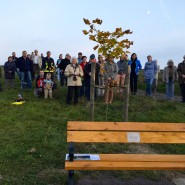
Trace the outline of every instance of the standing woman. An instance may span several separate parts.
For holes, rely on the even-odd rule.
[[[173,60],[169,59],[171,60],[168,60],[167,66],[164,68],[163,75],[163,82],[167,83],[166,84],[166,100],[170,100],[174,98],[174,84],[178,77],[177,73],[177,69],[175,65],[174,67],[174,63]]]
[[[72,57],[71,62],[72,63],[68,65],[65,70],[65,76],[67,76],[67,82],[68,90],[66,103],[68,104],[72,104],[71,103],[73,96],[74,93],[74,104],[77,104],[78,102],[79,92],[81,85],[82,87],[82,82],[81,78],[83,75],[83,71],[80,65],[79,65],[76,57]]]
[[[157,64],[156,62],[152,60],[152,56],[150,55],[147,56],[148,61],[145,64],[144,70],[144,74],[146,82],[146,96],[151,96],[152,94],[152,86],[154,78],[157,72]]]
[[[134,52],[131,56],[131,60],[128,62],[128,66],[129,65],[131,66],[130,81],[130,85],[131,93],[134,95],[136,95],[137,91],[137,85],[139,72],[142,68],[142,66],[140,62],[137,58],[136,52],[135,54]]]
[[[8,59],[7,63],[6,61],[4,65],[5,77],[5,87],[7,91],[10,84],[12,89],[14,88],[14,84],[15,76],[16,66],[14,62],[13,63],[13,59],[10,55],[8,58]]]

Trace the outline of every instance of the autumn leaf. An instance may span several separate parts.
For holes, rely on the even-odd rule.
[[[87,35],[89,33],[85,30],[82,30],[85,35]]]
[[[93,35],[89,35],[89,39],[95,41],[96,41],[95,36]]]
[[[93,48],[95,50],[100,46],[98,45]]]
[[[90,25],[91,24],[89,20],[84,18],[83,19],[85,24]]]
[[[93,23],[96,23],[101,25],[103,21],[97,18],[94,20],[93,19]]]

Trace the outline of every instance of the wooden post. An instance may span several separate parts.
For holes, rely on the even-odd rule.
[[[90,121],[94,121],[94,104],[95,90],[95,74],[96,66],[96,62],[92,62],[91,65],[91,77],[90,92]]]
[[[126,90],[124,99],[123,103],[124,101],[123,108],[123,122],[128,122],[128,113],[129,103],[129,99],[130,85],[130,65],[128,65],[128,71],[126,77]]]

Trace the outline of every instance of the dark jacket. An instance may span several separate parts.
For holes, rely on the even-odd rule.
[[[20,72],[26,72],[31,71],[33,67],[32,68],[32,64],[31,60],[27,58],[25,59],[22,57],[21,56],[18,60],[18,64],[17,68],[19,68]]]
[[[178,65],[177,72],[179,77],[178,80],[180,84],[185,84],[185,78],[182,78],[182,75],[185,75],[185,59],[183,62]]]
[[[15,63],[16,67],[17,69],[18,67],[18,58],[17,57],[13,57],[12,55],[13,62]]]
[[[69,65],[70,64],[70,60],[66,58],[64,60],[63,58],[58,66],[59,69],[62,70],[63,74],[65,70],[68,64]]]
[[[45,57],[43,60],[42,65],[42,69],[43,67],[44,72],[54,72],[55,66],[55,64],[53,58],[51,58]]]
[[[7,61],[6,63],[5,61],[4,67],[5,75],[5,79],[15,79],[15,75],[16,67],[15,63],[13,61],[11,62]]]
[[[91,62],[90,62],[86,64],[84,68],[84,76],[85,84],[86,86],[90,86],[90,82],[91,76],[88,74],[91,73]],[[98,78],[100,70],[100,66],[97,62],[96,64],[95,77],[95,84],[98,85],[99,85],[99,81]]]

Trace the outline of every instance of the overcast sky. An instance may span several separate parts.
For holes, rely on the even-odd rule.
[[[153,57],[153,59],[157,59],[162,69],[166,64],[168,59],[173,59],[176,65],[182,61],[183,55],[185,55],[185,25],[184,23],[185,13],[184,9],[185,5],[185,0],[112,0],[54,0],[0,0],[1,9],[0,14],[0,64],[4,64],[7,59],[7,56],[11,55],[12,51],[16,52],[19,57],[21,54],[22,50],[27,50],[29,53],[35,49],[38,49],[40,53],[46,53],[47,50],[50,50],[55,61],[56,61],[60,53],[64,54],[69,53],[73,56],[77,56],[77,53],[81,51],[84,55],[88,56],[93,53],[97,54],[92,48],[97,44],[89,40],[87,36],[83,35],[82,30],[88,28],[83,22],[83,18],[93,19],[98,18],[102,19],[103,23],[100,28],[105,31],[113,31],[117,27],[121,27],[124,29],[131,29],[134,33],[127,38],[134,41],[134,46],[130,47],[130,52],[136,52],[143,65],[146,61],[146,56],[150,53]]]

